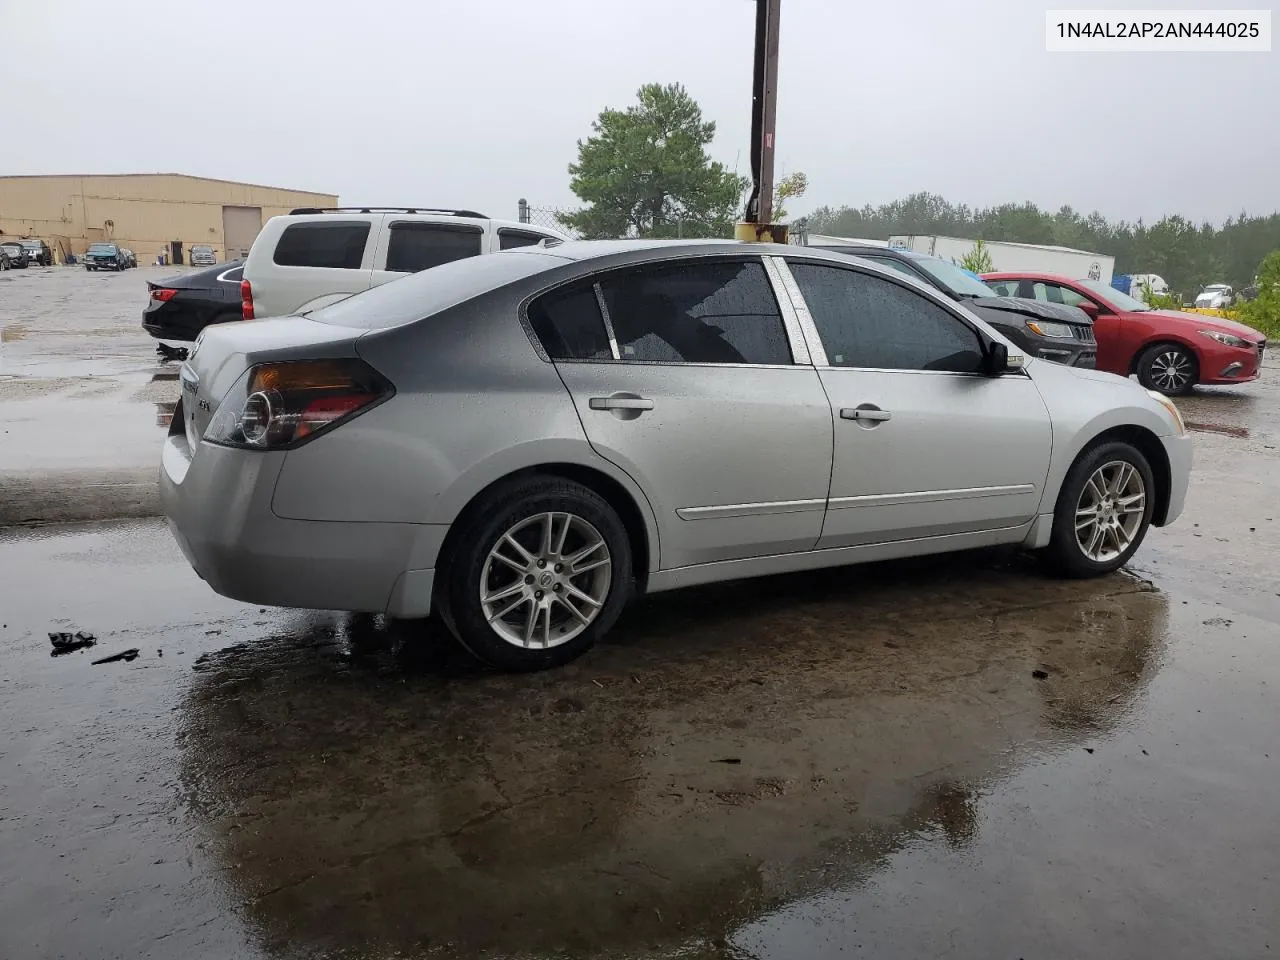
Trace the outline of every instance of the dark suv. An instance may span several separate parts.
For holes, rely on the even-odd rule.
[[[975,275],[948,261],[924,254],[866,245],[814,245],[818,249],[864,258],[893,269],[939,290],[977,315],[1031,356],[1079,367],[1094,368],[1096,364],[1096,344],[1092,321],[1088,315],[1074,307],[1021,298],[1000,296]]]
[[[28,255],[30,262],[38,266],[51,266],[53,262],[53,255],[51,249],[47,243],[41,239],[26,239],[21,242]]]
[[[100,242],[90,244],[84,258],[85,270],[90,271],[95,271],[100,269],[118,271],[123,271],[129,267],[128,258],[123,249],[114,243]]]
[[[28,266],[29,258],[26,251],[21,242],[15,241],[0,242],[0,247],[5,255],[7,265],[4,269],[24,269]]]

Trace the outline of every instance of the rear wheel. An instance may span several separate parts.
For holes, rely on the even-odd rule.
[[[630,594],[632,579],[630,546],[624,526],[613,508],[595,492],[577,483],[553,477],[536,477],[513,482],[492,492],[459,531],[456,548],[443,561],[440,575],[446,578],[436,593],[442,618],[465,648],[481,660],[505,671],[528,671],[558,666],[579,657],[612,627]]]
[[[1144,387],[1172,396],[1186,394],[1198,380],[1198,363],[1194,354],[1187,348],[1179,344],[1167,343],[1151,346],[1140,356],[1137,366],[1138,378]]]
[[[1083,454],[1069,471],[1058,497],[1050,543],[1044,557],[1054,571],[1064,576],[1080,578],[1102,575],[1115,570],[1128,561],[1141,543],[1149,527],[1155,504],[1156,489],[1150,465],[1140,450],[1126,442],[1114,441],[1101,444]]]

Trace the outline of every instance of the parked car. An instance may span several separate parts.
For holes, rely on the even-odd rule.
[[[1215,309],[1220,310],[1225,309],[1233,303],[1234,295],[1232,287],[1226,284],[1210,284],[1195,299],[1194,306],[1203,309]]]
[[[190,266],[211,266],[217,264],[217,259],[215,251],[213,247],[206,245],[194,245],[190,248],[189,259]]]
[[[29,262],[45,267],[53,265],[53,252],[46,242],[40,239],[26,239],[21,242],[27,253]]]
[[[135,268],[138,266],[135,252],[128,248],[121,248],[126,260],[126,266],[129,268]]]
[[[1092,320],[1081,310],[1061,304],[1000,296],[973,274],[943,259],[915,252],[878,247],[820,246],[816,248],[843,254],[859,256],[884,265],[937,289],[977,314],[1029,355],[1074,366],[1095,367],[1096,351]]]
[[[1170,310],[1155,310],[1099,281],[1071,279],[1051,274],[996,273],[983,276],[990,286],[998,292],[1079,307],[1094,318],[1098,369],[1124,376],[1136,374],[1142,385],[1171,396],[1186,393],[1197,384],[1236,384],[1258,378],[1266,345],[1266,336],[1251,327],[1222,318]]]
[[[240,282],[242,278],[243,260],[177,275],[158,282],[148,282],[148,303],[142,314],[142,327],[155,338],[165,340],[192,341],[208,325],[241,320]]]
[[[26,269],[29,263],[29,257],[25,248],[20,241],[7,241],[0,244],[7,256],[9,269]]]
[[[800,247],[706,242],[606,241],[531,248],[456,261],[295,317],[206,328],[180,370],[181,398],[163,448],[159,495],[185,557],[215,591],[249,602],[423,617],[434,609],[469,651],[502,669],[537,669],[573,660],[611,627],[630,595],[725,580],[998,544],[1022,544],[1071,577],[1114,571],[1134,554],[1149,525],[1171,523],[1182,511],[1192,454],[1174,402],[1127,379],[1023,357],[996,330],[950,298],[867,261]]]
[[[270,218],[255,240],[245,261],[243,312],[245,319],[264,318],[311,310],[406,275],[456,260],[551,240],[558,242],[567,239],[560,233],[522,223],[493,220],[473,211],[414,208],[301,208],[286,216]]]
[[[2,246],[0,246],[0,271],[6,271],[12,268],[8,251]]]
[[[121,247],[115,243],[97,242],[89,245],[84,260],[86,271],[106,270],[121,271],[127,269],[128,261]]]

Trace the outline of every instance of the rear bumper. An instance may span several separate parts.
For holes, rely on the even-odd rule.
[[[192,454],[184,435],[176,431],[165,439],[159,479],[160,499],[172,533],[193,569],[218,593],[245,602],[289,607],[382,613],[400,617],[422,617],[430,613],[435,561],[448,526],[404,523],[332,522],[281,519],[271,512],[271,497],[287,452],[261,453],[201,443]],[[181,432],[180,409],[173,422]]]

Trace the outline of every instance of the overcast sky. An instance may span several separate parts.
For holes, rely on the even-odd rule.
[[[173,2],[0,0],[0,68],[7,83],[23,83],[21,98],[8,86],[0,106],[0,174],[174,172],[333,192],[345,203],[430,204],[481,209],[493,216],[514,217],[519,197],[538,205],[574,206],[566,168],[602,107],[626,107],[642,83],[682,81],[718,126],[714,157],[748,174],[753,6],[750,0],[353,0]],[[1018,0],[782,0],[778,173],[804,169],[811,189],[792,214],[820,205],[879,203],[925,189],[974,206],[1029,199],[1050,210],[1064,204],[1130,219],[1176,213],[1218,221],[1243,209],[1264,214],[1280,208],[1280,54],[1051,54],[1044,52],[1044,5]],[[1241,2],[1160,0],[1164,5],[1230,8]]]

